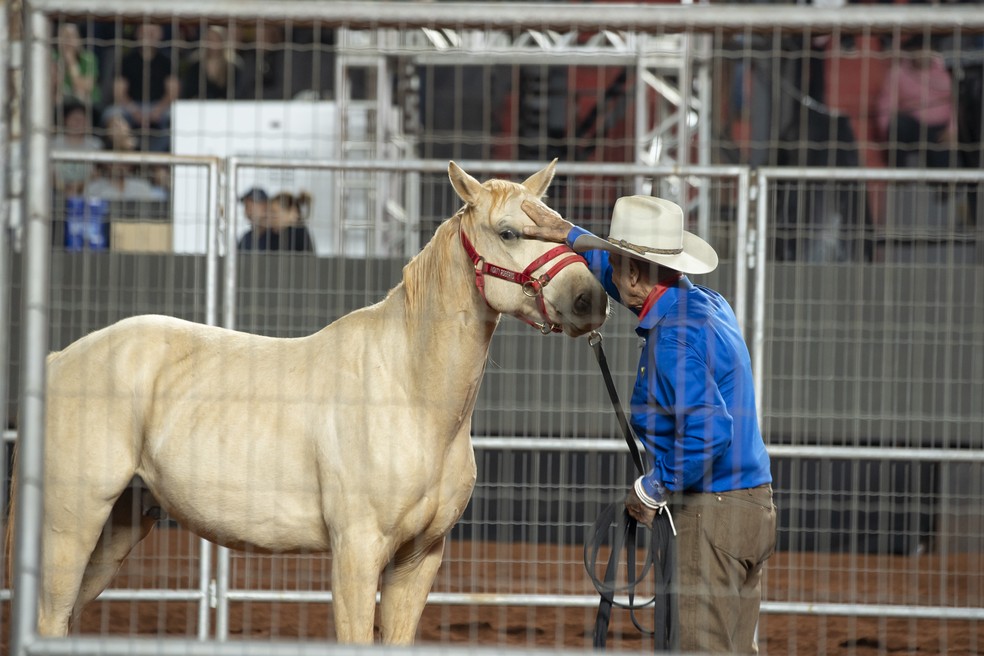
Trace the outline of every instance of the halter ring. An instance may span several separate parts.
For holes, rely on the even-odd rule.
[[[522,290],[527,297],[535,298],[541,295],[543,290],[543,284],[538,280],[530,280],[522,283]]]

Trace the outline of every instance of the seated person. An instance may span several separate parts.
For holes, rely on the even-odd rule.
[[[57,35],[57,47],[53,53],[52,61],[54,68],[55,91],[54,98],[56,104],[61,104],[70,99],[75,99],[82,103],[90,112],[101,110],[101,89],[98,83],[99,65],[95,55],[83,46],[78,26],[73,23],[65,22],[60,24]]]
[[[239,251],[280,251],[313,252],[313,246],[309,232],[303,222],[309,216],[311,205],[311,196],[306,192],[301,192],[297,196],[283,191],[270,199],[266,212],[250,217],[252,227],[239,241]],[[255,192],[250,192],[247,196],[251,196]]]
[[[168,196],[166,190],[150,181],[147,177],[139,175],[135,166],[128,163],[114,163],[98,167],[96,176],[85,185],[84,192],[86,196],[100,198],[112,201],[166,201]],[[129,124],[122,116],[117,115],[110,118],[107,128],[106,138],[108,149],[118,152],[133,152],[136,148],[136,141]]]
[[[952,99],[952,80],[941,55],[930,48],[921,35],[916,35],[904,41],[899,58],[895,60],[883,83],[877,101],[878,128],[888,147],[887,162],[890,166],[939,167],[950,166],[950,146],[954,137],[954,113]]]
[[[220,100],[245,98],[246,94],[244,87],[247,82],[243,62],[236,52],[224,27],[214,25],[209,27],[202,37],[201,46],[189,59],[181,74],[180,97],[183,99]]]
[[[170,58],[160,50],[164,31],[160,25],[144,23],[137,28],[136,37],[138,44],[121,61],[119,74],[115,80],[113,90],[113,104],[103,112],[103,123],[107,125],[116,116],[123,116],[134,130],[138,130],[143,149],[164,152],[170,151],[170,104],[178,97],[179,85]]]
[[[103,142],[91,133],[85,104],[78,99],[68,98],[61,108],[62,127],[51,140],[51,149],[55,151],[91,152],[103,150]],[[91,162],[77,161],[59,161],[54,163],[52,172],[55,189],[67,196],[80,195],[92,174],[93,168]]]
[[[245,99],[258,100],[282,100],[291,96],[286,86],[291,76],[287,73],[289,69],[286,59],[283,28],[267,21],[261,21],[256,24],[253,39],[240,47],[239,55],[244,63],[244,69],[247,74],[243,90]]]
[[[96,177],[89,181],[85,188],[85,196],[104,199],[110,201],[158,201],[162,202],[167,200],[167,192],[154,184],[146,178],[138,175],[135,167],[129,164],[116,163],[99,167]]]

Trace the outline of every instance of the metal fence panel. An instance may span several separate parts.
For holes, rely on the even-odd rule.
[[[722,253],[722,267],[699,281],[720,290],[735,305],[752,350],[764,432],[770,444],[780,514],[779,550],[768,568],[759,643],[766,654],[861,649],[977,653],[984,642],[980,597],[984,528],[981,506],[984,376],[980,126],[983,15],[973,7],[871,7],[716,6],[713,13],[697,7],[482,3],[139,2],[32,1],[28,55],[0,62],[15,84],[30,70],[25,124],[11,123],[10,134],[32,140],[24,176],[3,131],[0,148],[14,170],[0,185],[4,227],[0,248],[0,322],[11,343],[0,342],[0,391],[8,428],[39,436],[42,344],[57,348],[120,317],[153,311],[275,336],[300,336],[380,297],[397,281],[403,264],[457,206],[444,172],[451,158],[479,177],[524,175],[557,156],[561,166],[548,201],[568,218],[603,234],[613,199],[627,193],[656,193],[686,205],[690,224]],[[480,484],[446,551],[419,639],[429,646],[584,647],[595,599],[580,566],[580,543],[599,506],[622,494],[629,471],[601,384],[583,342],[541,338],[516,321],[504,320],[496,336],[474,421]],[[125,646],[93,641],[92,635],[217,637],[264,649],[281,639],[331,639],[330,557],[221,553],[163,521],[84,617],[79,637],[64,643],[38,643],[33,653],[209,650],[211,645]],[[882,84],[893,67],[912,60],[913,35],[935,48],[949,77],[954,123],[942,142],[922,132],[922,147],[901,153],[901,136],[883,136]],[[147,39],[143,24],[162,27],[161,51],[183,79],[171,127],[110,122],[116,75]],[[313,197],[315,255],[234,252],[246,226],[241,196],[251,185],[297,193],[302,182]],[[48,51],[64,51],[70,22],[96,58],[103,103],[82,102],[90,131],[110,149],[73,156],[57,144],[49,170],[41,153],[68,129],[62,86],[47,100]],[[106,251],[73,241],[68,229],[73,176],[126,169],[144,197],[110,202]],[[636,353],[631,316],[616,312],[604,329],[619,389],[630,389]],[[287,145],[243,147],[243,134],[297,130],[307,120],[307,130]],[[648,648],[626,623],[615,626],[614,647]],[[279,117],[233,112],[242,104],[287,107]],[[29,641],[22,616],[0,627]],[[226,77],[203,74],[220,53]],[[210,160],[208,173],[189,172],[202,151]],[[54,58],[56,81],[66,73],[65,59]],[[333,176],[300,178],[306,168]]]

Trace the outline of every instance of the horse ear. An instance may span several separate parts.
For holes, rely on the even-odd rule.
[[[471,176],[458,166],[454,161],[450,161],[448,169],[449,177],[453,187],[458,195],[466,204],[473,205],[477,204],[482,194],[487,192],[480,182]]]
[[[556,166],[558,159],[554,158],[545,168],[529,177],[523,184],[532,194],[539,198],[544,194],[551,183],[554,176]]]

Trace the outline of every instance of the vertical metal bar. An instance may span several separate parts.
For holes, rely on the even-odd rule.
[[[215,162],[210,162],[207,170],[208,180],[208,187],[206,217],[206,270],[205,323],[210,326],[217,326],[218,310],[218,259],[219,255],[217,210],[218,202],[218,168]]]
[[[198,639],[204,641],[209,638],[210,630],[211,587],[210,583],[212,554],[212,544],[203,538],[199,538],[200,551],[199,562],[199,591],[200,595],[198,609],[198,628],[197,635]]]
[[[689,124],[690,109],[692,101],[692,51],[693,37],[690,31],[685,31],[681,38],[681,59],[678,73],[679,77],[680,105],[678,111],[677,135],[678,139],[677,152],[677,164],[680,169],[685,171],[690,165],[690,148],[691,132]],[[684,210],[685,216],[689,216],[689,192],[690,186],[686,175],[680,175],[679,190],[679,204]],[[691,4],[691,0],[684,0],[683,4],[687,5]]]
[[[216,639],[221,642],[228,640],[229,630],[229,588],[230,552],[228,548],[220,546],[217,549],[216,580]]]
[[[9,347],[10,342],[11,316],[9,309],[12,285],[9,231],[8,177],[11,173],[8,165],[0,173],[0,422],[0,432],[6,431],[8,419],[8,378],[10,374]],[[8,100],[8,67],[10,63],[10,38],[8,22],[9,4],[4,2],[0,4],[0,161],[7,162],[13,161],[9,152],[8,132],[9,128],[6,109]],[[5,440],[0,439],[0,450],[2,450],[2,472],[7,472],[7,445]],[[7,485],[0,486],[0,508],[8,508]],[[6,516],[0,512],[0,529],[6,530]],[[9,586],[11,581],[4,581],[5,585]]]
[[[235,328],[235,318],[237,283],[237,221],[238,203],[237,196],[239,169],[238,159],[231,157],[226,160],[225,212],[223,213],[226,223],[226,243],[225,282],[223,298],[223,326],[230,329]],[[216,615],[216,640],[227,641],[229,632],[229,585],[230,553],[226,547],[217,547],[215,599]]]
[[[379,159],[383,159],[392,156],[387,150],[387,138],[391,118],[390,110],[392,103],[390,88],[391,78],[387,55],[379,54],[376,64],[376,89],[375,152],[370,156]],[[374,197],[371,202],[371,210],[374,217],[366,243],[368,257],[383,255],[385,246],[384,236],[387,231],[384,225],[385,215],[385,200],[389,192],[392,173],[378,170],[375,175],[375,188]],[[379,29],[376,33],[376,38],[381,44],[385,41],[386,35],[385,30]],[[373,175],[367,169],[365,175]]]
[[[763,420],[762,411],[764,384],[764,332],[766,281],[766,237],[768,197],[768,177],[760,171],[757,180],[757,209],[754,257],[755,279],[753,299],[753,374],[755,382],[756,407],[760,425]]]
[[[218,325],[218,290],[220,282],[218,278],[218,264],[219,248],[218,237],[220,233],[219,226],[220,175],[218,161],[213,161],[208,164],[208,195],[206,215],[207,224],[206,229],[207,238],[206,255],[206,325]],[[199,565],[199,592],[201,596],[198,603],[198,638],[205,641],[210,635],[210,618],[211,598],[210,589],[212,544],[202,537],[199,541],[200,550]]]
[[[349,137],[345,118],[348,114],[351,89],[350,68],[352,61],[350,50],[352,37],[348,27],[341,27],[336,31],[335,84],[335,104],[336,138],[334,158],[340,161],[346,158],[345,140]],[[343,170],[336,170],[333,175],[333,192],[331,196],[332,207],[334,252],[339,255],[344,252],[346,235],[344,227],[347,217],[345,211],[348,197],[346,186],[348,174]]]
[[[404,174],[405,201],[404,246],[403,255],[408,258],[416,254],[420,248],[419,244],[420,238],[421,194],[421,174],[409,171]]]
[[[222,326],[230,329],[235,328],[235,313],[238,271],[237,266],[238,244],[237,239],[238,225],[237,221],[238,213],[238,182],[240,166],[237,157],[228,157],[225,162],[225,190],[224,199],[225,207],[221,217],[225,220],[226,252],[223,302],[222,306],[223,314]]]
[[[711,36],[705,34],[697,37],[698,49],[697,87],[699,91],[699,105],[697,125],[698,166],[707,166],[711,164],[711,128],[713,100],[713,90],[710,73]],[[700,236],[706,239],[710,236],[710,218],[711,208],[708,181],[705,177],[698,189],[698,218],[697,229]]]
[[[635,118],[636,162],[644,163],[649,161],[647,144],[651,141],[646,137],[649,124],[646,99],[647,93],[647,86],[644,82],[644,76],[646,61],[643,55],[643,44],[648,35],[638,35],[635,65],[636,82],[635,87]],[[643,188],[644,181],[641,175],[634,176],[633,193],[641,195],[646,193]],[[657,191],[656,179],[652,179],[650,194],[655,195]]]
[[[747,288],[748,258],[748,226],[750,195],[750,176],[748,167],[743,166],[736,180],[738,186],[737,193],[737,202],[735,254],[735,312],[741,333],[747,339],[746,325],[747,321],[748,292]]]
[[[25,127],[22,133],[23,159],[26,171],[25,180],[24,224],[26,232],[23,265],[24,295],[22,307],[22,362],[18,468],[16,521],[17,527],[14,546],[14,576],[17,593],[13,599],[11,622],[11,654],[22,654],[36,637],[40,574],[41,522],[43,514],[43,485],[45,390],[45,366],[48,343],[48,313],[49,293],[51,178],[48,159],[51,107],[49,52],[49,28],[46,16],[26,1],[22,7],[24,23],[23,40],[25,69],[22,119]]]

